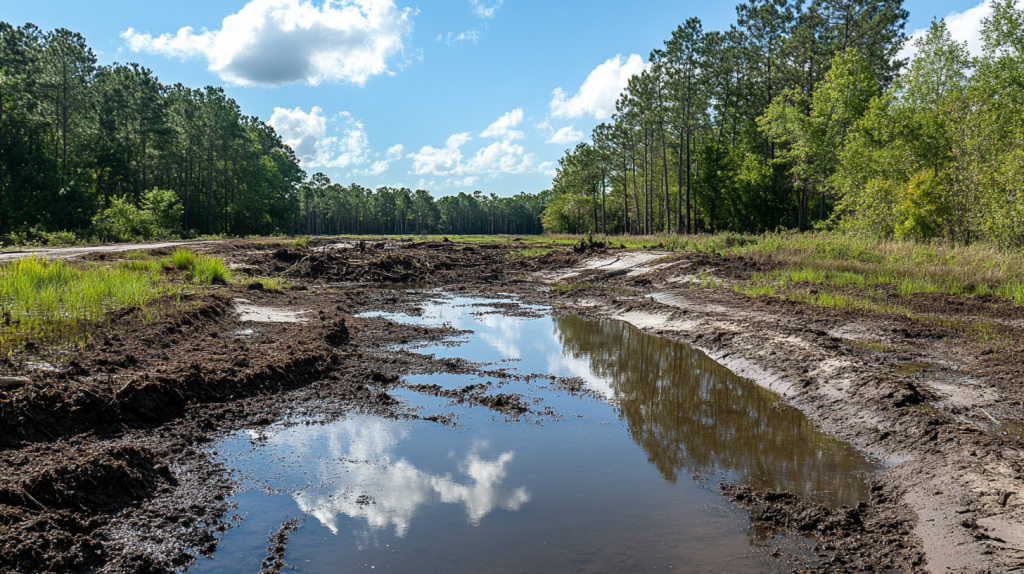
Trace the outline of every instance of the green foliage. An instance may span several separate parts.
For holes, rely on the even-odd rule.
[[[872,102],[867,112],[851,132],[840,156],[840,166],[832,180],[842,196],[839,208],[841,229],[877,237],[893,237],[923,241],[939,238],[966,244],[983,240],[1014,247],[1024,244],[1024,197],[1015,191],[1024,187],[1024,119],[1024,94],[1014,78],[1024,74],[1024,59],[1018,38],[1006,31],[1024,27],[1024,11],[1006,0],[993,3],[993,15],[984,22],[984,56],[972,59],[965,44],[955,42],[942,21],[934,22],[928,33],[917,41],[917,57],[889,91]]]
[[[92,223],[91,231],[100,241],[109,242],[123,242],[140,239],[147,240],[152,239],[160,232],[155,219],[150,212],[136,208],[128,201],[124,199],[112,199],[110,207],[97,214]]]
[[[176,193],[171,190],[153,188],[145,193],[143,200],[144,210],[149,213],[157,227],[169,233],[180,233],[184,209]]]
[[[297,248],[303,249],[309,246],[309,237],[300,237],[293,240],[293,245]]]
[[[888,86],[905,62],[895,58],[902,46],[907,13],[900,1],[867,0],[849,3],[814,0],[806,1],[743,2],[737,8],[737,23],[725,31],[705,31],[695,17],[678,26],[662,47],[651,52],[649,68],[629,80],[610,122],[595,127],[590,144],[578,145],[560,160],[544,222],[547,232],[653,234],[727,231],[758,233],[770,230],[819,227],[830,216],[838,198],[830,178],[836,173],[847,134],[875,95]]]

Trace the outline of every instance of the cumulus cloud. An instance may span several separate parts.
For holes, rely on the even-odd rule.
[[[505,114],[487,127],[480,135],[481,137],[505,139],[510,140],[524,138],[524,132],[511,129],[523,120],[523,112],[522,108],[517,108]]]
[[[514,144],[507,140],[495,142],[481,149],[462,166],[463,172],[476,173],[484,173],[492,175],[521,173],[532,171],[535,167],[533,154],[526,153],[522,145]]]
[[[982,21],[993,14],[992,0],[985,0],[979,4],[962,12],[952,12],[943,18],[952,38],[959,43],[966,42],[971,55],[978,56],[983,54],[982,37]],[[926,35],[928,29],[924,28],[913,31],[897,58],[912,59],[916,54],[915,41]],[[1024,0],[1019,0],[1016,4],[1018,8],[1024,7]]]
[[[388,60],[403,51],[403,38],[412,31],[411,9],[398,10],[392,0],[327,0],[321,7],[301,0],[251,0],[241,10],[223,19],[221,29],[196,31],[191,27],[182,28],[175,34],[166,33],[156,36],[130,28],[120,34],[133,52],[144,52],[184,58],[202,57],[208,61],[208,69],[225,81],[238,85],[279,85],[302,81],[315,86],[324,81],[350,82],[361,86],[372,76],[389,72]]]
[[[422,147],[419,152],[410,153],[407,157],[413,159],[412,173],[419,174],[428,174],[443,175],[456,172],[461,166],[462,153],[459,148],[472,138],[468,132],[454,134],[447,139],[445,147],[440,149],[427,145]]]
[[[560,129],[553,133],[549,139],[544,143],[553,144],[566,144],[580,141],[583,137],[582,131],[574,130],[572,125]]]
[[[469,176],[462,179],[458,179],[454,181],[454,185],[461,187],[469,187],[474,185],[480,178],[476,176]]]
[[[277,132],[285,143],[293,149],[301,161],[303,168],[343,168],[350,165],[359,165],[368,161],[368,140],[364,126],[347,112],[342,112],[330,118],[323,115],[320,107],[314,106],[308,114],[299,107],[292,109],[276,107],[268,122]],[[328,135],[328,127],[332,127],[334,132],[340,135]]]
[[[489,1],[485,0],[470,0],[474,14],[483,19],[492,19],[495,15],[497,11],[503,4],[503,0],[493,0]]]
[[[391,162],[400,159],[404,150],[404,146],[401,144],[396,144],[387,150],[385,159],[376,161],[368,168],[363,172],[367,175],[379,175],[385,172],[389,167]]]
[[[615,110],[615,102],[627,84],[630,77],[645,70],[648,66],[638,54],[632,54],[625,61],[618,55],[597,66],[588,76],[575,95],[568,97],[561,87],[554,89],[550,107],[552,116],[558,118],[579,118],[591,114],[595,119],[606,119],[611,117]]]
[[[494,176],[502,174],[515,174],[536,171],[542,168],[547,169],[548,162],[538,165],[533,154],[527,153],[523,147],[507,139],[492,143],[478,150],[471,156],[464,159],[461,149],[471,138],[468,132],[449,136],[444,148],[435,148],[428,145],[407,156],[413,160],[412,173],[419,174],[464,176],[468,174],[484,174]]]

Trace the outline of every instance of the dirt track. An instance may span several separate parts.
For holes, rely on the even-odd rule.
[[[584,246],[529,260],[505,257],[517,244],[496,245],[347,243],[338,247],[307,250],[242,242],[207,242],[201,249],[222,253],[235,268],[257,275],[284,277],[304,290],[282,291],[241,286],[222,288],[193,301],[185,314],[168,307],[160,321],[142,325],[126,309],[107,333],[73,355],[47,357],[59,371],[32,371],[18,361],[0,366],[0,376],[29,375],[32,383],[0,390],[0,571],[164,571],[189,564],[189,548],[206,555],[216,547],[216,534],[232,523],[225,500],[233,486],[199,448],[225,430],[260,427],[293,416],[328,418],[355,410],[397,415],[386,389],[407,372],[473,371],[472,363],[435,362],[410,354],[381,350],[393,344],[443,337],[449,332],[352,317],[370,309],[416,311],[417,296],[375,285],[427,282],[455,290],[518,293],[526,300],[560,304],[560,311],[615,318],[696,345],[736,372],[776,391],[827,431],[894,465],[876,480],[871,504],[839,514],[796,499],[730,487],[724,489],[766,526],[816,532],[822,562],[806,566],[821,571],[898,569],[937,572],[1010,571],[1024,566],[1021,440],[1011,427],[992,423],[1023,420],[1020,363],[950,329],[897,316],[854,314],[733,293],[727,282],[746,278],[759,264],[738,259],[710,259]],[[704,271],[726,280],[724,289],[690,289],[683,281]],[[515,415],[518,406],[478,391],[464,398]],[[948,312],[951,301],[924,299],[913,302],[927,312]],[[556,291],[538,289],[538,282],[579,283],[581,288]],[[1020,312],[1011,306],[999,312],[1009,326]]]

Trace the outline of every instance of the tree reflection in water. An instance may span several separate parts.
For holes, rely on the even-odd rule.
[[[791,490],[828,504],[854,504],[869,497],[864,475],[877,469],[850,446],[814,430],[807,418],[797,409],[776,410],[773,406],[777,395],[735,375],[698,350],[662,337],[644,334],[628,323],[617,321],[592,321],[569,315],[555,319],[555,333],[562,344],[564,354],[589,361],[592,374],[610,381],[619,413],[634,441],[641,447],[666,480],[675,483],[680,472],[723,473],[727,479],[761,489]]]

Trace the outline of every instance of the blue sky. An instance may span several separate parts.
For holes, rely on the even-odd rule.
[[[167,2],[52,0],[48,2],[4,0],[0,18],[17,26],[30,21],[44,29],[63,27],[82,33],[103,63],[136,61],[154,70],[164,84],[222,85],[246,113],[270,122],[296,150],[308,174],[322,171],[336,182],[428,188],[435,196],[479,190],[504,196],[548,188],[558,158],[606,118],[626,77],[642,67],[651,49],[660,46],[678,24],[693,15],[702,19],[705,30],[724,29],[735,19],[734,2],[635,0],[491,0],[311,2],[300,0],[220,0]],[[933,17],[946,17],[954,36],[974,45],[987,6],[977,0],[908,0],[909,32],[926,27]]]

